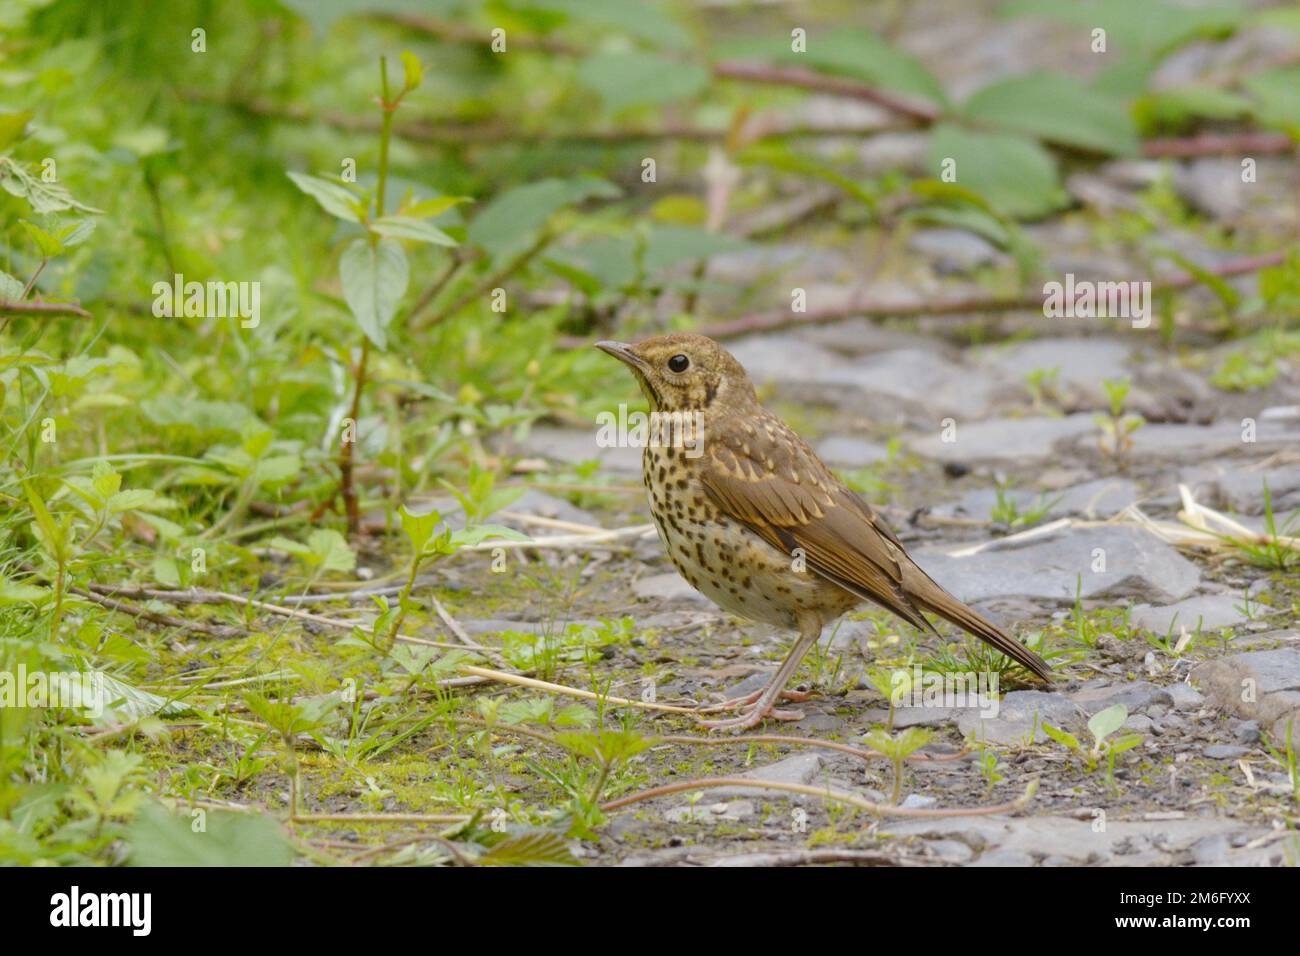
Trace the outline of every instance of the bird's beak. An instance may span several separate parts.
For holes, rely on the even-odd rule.
[[[594,343],[596,347],[618,359],[642,374],[648,372],[649,367],[645,361],[632,350],[632,346],[628,344],[609,340],[604,340]]]

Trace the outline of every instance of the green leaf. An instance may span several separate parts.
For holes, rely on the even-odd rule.
[[[1146,93],[1136,101],[1133,108],[1136,121],[1143,130],[1153,134],[1163,131],[1180,132],[1192,127],[1198,120],[1233,120],[1249,115],[1253,107],[1251,100],[1241,95],[1213,87],[1196,85]]]
[[[28,123],[34,115],[31,110],[25,111],[12,111],[0,112],[0,150],[6,149],[21,138]]]
[[[1048,737],[1061,744],[1071,750],[1077,752],[1082,750],[1081,744],[1075,736],[1050,724],[1043,722],[1040,727]]]
[[[12,195],[25,199],[36,213],[42,215],[74,209],[84,212],[98,214],[104,211],[79,203],[60,183],[48,183],[35,176],[21,164],[6,156],[0,156],[0,186]]]
[[[542,0],[525,0],[526,6],[560,12],[573,19],[612,28],[622,33],[660,47],[682,48],[690,43],[690,35],[657,5],[640,0]]]
[[[174,715],[192,712],[193,708],[176,701],[172,701],[124,682],[110,675],[101,673],[98,677],[99,705],[105,712],[112,711],[115,722],[124,719],[136,720],[156,714]]]
[[[340,273],[345,299],[365,334],[378,349],[386,348],[386,328],[395,315],[398,304],[406,291],[409,278],[408,262],[400,243],[391,239],[382,239],[373,244],[369,239],[362,238],[354,241],[344,252],[340,260]]]
[[[106,501],[120,490],[122,481],[121,476],[108,462],[98,461],[92,471],[92,489],[102,503]]]
[[[0,271],[0,300],[9,301],[17,301],[21,299],[26,284],[6,272]]]
[[[561,835],[545,831],[533,831],[506,838],[495,844],[492,849],[478,859],[479,866],[550,866],[577,865],[576,861]]]
[[[6,578],[0,577],[0,606],[19,604],[40,603],[51,597],[53,592],[48,588],[41,586],[12,581]]]
[[[349,222],[360,223],[365,216],[365,209],[360,199],[350,190],[338,183],[310,175],[289,171],[287,175],[301,191],[312,197],[325,211],[338,218]]]
[[[404,91],[410,91],[420,86],[423,76],[423,70],[419,58],[409,51],[402,51],[401,58],[404,75]]]
[[[372,231],[384,236],[396,239],[405,239],[451,247],[458,245],[456,241],[441,230],[429,223],[409,215],[391,215],[380,218],[369,225]]]
[[[131,849],[130,863],[137,866],[166,867],[198,866],[223,867],[289,866],[293,860],[293,850],[282,828],[269,815],[258,813],[229,813],[221,811],[206,811],[202,817],[196,817],[193,812],[174,814],[155,804],[145,804],[127,832],[127,843]]]
[[[414,551],[418,554],[422,553],[435,530],[442,520],[441,514],[435,509],[423,514],[417,514],[410,511],[405,504],[398,509],[402,527],[408,538]]]
[[[669,102],[696,96],[708,87],[711,73],[703,66],[639,51],[598,52],[583,60],[578,69],[578,77],[587,86],[597,91],[608,108],[616,112],[630,107]]]
[[[943,123],[937,126],[932,133],[929,148],[929,162],[932,169],[938,172],[944,159],[950,158],[956,161],[956,183],[982,196],[999,214],[1017,218],[1040,218],[1067,205],[1070,198],[1059,182],[1055,161],[1048,151],[1031,139],[1013,134],[975,132],[952,124]]]
[[[402,215],[423,219],[435,217],[455,206],[462,203],[470,202],[469,197],[457,196],[438,196],[416,202],[409,206],[402,209]]]
[[[571,179],[548,178],[511,189],[494,198],[469,225],[467,234],[470,241],[483,248],[494,258],[498,258],[525,245],[535,231],[545,225],[552,215],[567,206],[593,198],[616,199],[621,193],[615,186],[597,177],[584,176]]]
[[[972,121],[1034,136],[1054,143],[1111,155],[1135,155],[1141,150],[1136,130],[1127,107],[1121,100],[1089,89],[1076,80],[1059,73],[1036,72],[1003,80],[985,87],[970,97],[962,107],[961,113]]]
[[[308,536],[307,544],[313,556],[323,569],[344,572],[354,570],[356,562],[356,557],[343,535],[333,529],[318,529]]]
[[[697,227],[664,224],[650,227],[647,235],[643,257],[643,263],[646,273],[651,274],[683,262],[690,262],[725,253],[742,251],[753,247],[745,241]]]
[[[1079,31],[1079,56],[1090,52],[1090,29],[1101,28],[1107,31],[1108,46],[1124,58],[1153,59],[1158,52],[1166,52],[1197,36],[1214,36],[1230,29],[1242,19],[1243,11],[1235,5],[1219,3],[1200,6],[1168,3],[1161,0],[1089,0],[1013,0],[998,11],[1004,16],[1040,16],[1054,19],[1088,29]]]
[[[37,247],[42,258],[52,258],[58,256],[63,250],[63,244],[58,238],[39,226],[27,220],[18,220]]]
[[[1115,704],[1093,715],[1089,720],[1087,726],[1094,737],[1099,743],[1122,726],[1129,716],[1126,706],[1122,704]]]
[[[719,54],[724,57],[786,64],[814,69],[860,80],[869,85],[900,93],[937,105],[946,105],[947,98],[941,83],[923,63],[872,32],[864,29],[838,28],[830,32],[810,31],[806,52],[795,52],[791,47],[791,37],[788,32],[779,36],[726,42],[720,45]]]
[[[1253,97],[1256,104],[1256,113],[1262,123],[1277,127],[1289,133],[1294,138],[1300,138],[1300,66],[1265,70],[1245,77],[1241,83]]]

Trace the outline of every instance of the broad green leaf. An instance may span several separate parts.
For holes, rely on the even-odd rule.
[[[639,51],[601,52],[587,57],[578,67],[578,77],[585,85],[599,93],[606,106],[614,112],[631,107],[662,103],[689,98],[697,95],[708,87],[711,73],[703,66]]]
[[[827,33],[810,29],[806,52],[793,51],[789,32],[773,37],[727,41],[718,45],[717,52],[720,58],[778,63],[807,68],[857,79],[869,85],[902,94],[937,105],[946,105],[947,99],[942,84],[922,62],[867,29],[838,28]]]
[[[310,175],[289,171],[287,175],[301,191],[312,197],[326,211],[332,215],[343,220],[358,223],[362,221],[365,211],[361,201],[354,193],[341,184]]]
[[[398,511],[402,527],[408,538],[414,551],[418,554],[423,553],[425,547],[442,519],[441,515],[436,509],[422,514],[413,513],[403,504]]]
[[[1048,151],[1032,139],[1013,134],[975,132],[946,122],[937,126],[932,133],[929,146],[929,166],[938,174],[945,159],[955,159],[956,183],[979,194],[1001,215],[1018,218],[1040,218],[1067,205],[1070,198],[1059,182],[1055,161]]]
[[[378,349],[386,349],[386,328],[393,319],[398,305],[407,288],[409,277],[408,260],[399,242],[386,238],[374,243],[362,237],[354,241],[344,252],[340,260],[340,273],[345,299],[365,334]]]
[[[1250,99],[1235,93],[1208,86],[1188,86],[1174,89],[1156,91],[1143,95],[1134,104],[1134,117],[1143,130],[1153,133],[1164,131],[1178,132],[1190,128],[1199,120],[1231,120],[1250,115],[1253,105]]]
[[[510,189],[489,202],[468,227],[468,239],[496,258],[525,246],[537,229],[545,225],[552,215],[567,206],[593,198],[613,199],[621,194],[615,186],[597,177],[583,176],[572,179],[549,178]]]
[[[651,226],[648,231],[642,260],[646,273],[651,274],[683,262],[690,262],[725,253],[743,251],[752,248],[751,244],[742,240],[696,227],[663,224]]]
[[[332,529],[318,529],[308,536],[307,544],[316,560],[324,570],[349,571],[355,569],[356,557],[343,535]]]
[[[439,196],[416,202],[402,210],[403,215],[422,219],[435,217],[457,205],[471,201],[468,197],[458,196]]]
[[[23,282],[5,272],[0,271],[0,300],[7,301],[17,301],[21,299],[25,286]],[[18,357],[6,356],[4,360],[12,360]]]
[[[369,227],[380,235],[397,239],[405,239],[451,247],[458,245],[456,241],[441,230],[422,219],[406,215],[392,215],[376,219]]]
[[[1088,0],[1012,0],[999,10],[1005,16],[1040,16],[1066,22],[1085,29],[1078,31],[1078,56],[1090,55],[1091,29],[1106,29],[1109,51],[1124,57],[1151,59],[1156,53],[1170,50],[1195,37],[1220,35],[1241,21],[1244,12],[1236,3],[1208,3],[1204,5],[1175,4],[1159,0]]]
[[[1093,715],[1088,722],[1088,728],[1098,742],[1103,740],[1122,726],[1129,716],[1126,706],[1122,704],[1115,704]]]
[[[58,256],[63,250],[63,244],[58,238],[41,227],[27,220],[19,220],[20,223],[38,249],[42,258],[52,258]]]
[[[619,32],[659,47],[681,48],[690,44],[690,34],[664,12],[661,6],[644,0],[548,0],[524,0],[525,6],[564,13],[571,18],[611,28]]]
[[[1111,155],[1136,155],[1140,149],[1135,127],[1125,103],[1119,99],[1089,89],[1076,80],[1059,73],[1037,72],[996,82],[976,92],[964,104],[961,111],[965,117],[977,123],[1023,133],[1058,144]]]
[[[577,861],[560,834],[543,831],[534,831],[505,838],[497,843],[485,854],[477,859],[480,866],[549,866],[576,865]]]
[[[92,471],[92,488],[94,492],[102,502],[106,501],[120,490],[122,479],[120,474],[108,462],[98,461]]]
[[[1081,746],[1077,738],[1072,734],[1045,722],[1043,722],[1040,727],[1047,736],[1071,750],[1077,752],[1081,750]]]
[[[14,581],[0,577],[0,606],[16,604],[38,603],[52,597],[53,591],[46,587]]]
[[[258,813],[232,813],[221,811],[206,811],[202,817],[196,817],[194,812],[173,813],[152,802],[143,807],[127,831],[126,841],[131,853],[129,861],[132,865],[155,867],[284,867],[293,862],[293,850],[282,828],[269,815]]]
[[[1294,138],[1300,139],[1300,66],[1265,70],[1245,77],[1241,83],[1252,96],[1256,104],[1255,111],[1261,122],[1284,130]]]
[[[85,205],[74,199],[66,188],[57,182],[46,182],[34,175],[23,165],[6,156],[0,156],[0,187],[12,195],[25,199],[36,213],[42,215],[74,209],[89,213],[102,214],[103,210]]]
[[[0,151],[7,149],[21,138],[28,122],[34,117],[32,111],[12,111],[0,112]]]

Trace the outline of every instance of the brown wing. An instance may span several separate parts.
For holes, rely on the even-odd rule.
[[[888,528],[878,521],[867,505],[839,481],[798,436],[776,418],[763,414],[725,435],[708,435],[701,478],[709,495],[724,512],[788,554],[801,548],[808,569],[865,599],[876,602],[918,627],[933,630],[904,588],[905,564],[911,564]]]
[[[728,433],[708,435],[701,478],[708,494],[725,513],[749,527],[767,542],[789,554],[802,548],[808,569],[859,596],[883,606],[915,626],[936,633],[921,609],[931,611],[982,639],[1047,681],[1051,670],[1040,657],[940,587],[907,554],[895,535],[862,499],[840,482],[803,441],[781,422],[765,412]]]

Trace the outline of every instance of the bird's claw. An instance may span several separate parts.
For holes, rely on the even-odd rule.
[[[804,719],[805,715],[801,710],[783,710],[770,707],[763,711],[757,706],[752,706],[737,717],[718,720],[711,720],[699,719],[699,725],[707,730],[720,730],[729,729],[746,730],[758,725],[766,718],[783,721],[796,721]]]

